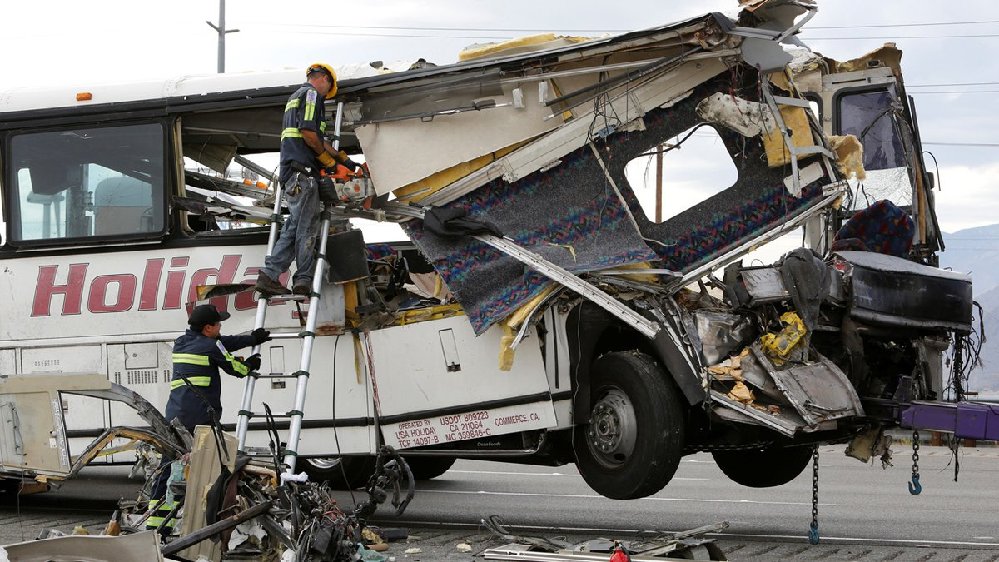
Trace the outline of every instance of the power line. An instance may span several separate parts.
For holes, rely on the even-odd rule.
[[[999,20],[986,20],[984,21],[966,21],[944,22],[930,22],[912,23],[890,24],[875,24],[861,25],[839,26],[808,26],[808,29],[845,29],[868,28],[883,28],[906,27],[922,27],[939,26],[962,25],[992,24],[999,23]]]
[[[941,142],[925,141],[920,144],[924,145],[947,146],[954,146],[977,147],[988,147],[990,148],[999,147],[999,143],[972,143],[950,142]]]
[[[479,39],[502,40],[507,40],[513,38],[510,36],[494,36],[472,35],[450,35],[428,34],[408,34],[376,33],[352,32],[336,32],[314,31],[295,31],[295,35],[327,35],[357,37],[374,37],[397,38],[423,38],[444,39],[448,38],[463,39]]]
[[[501,32],[524,33],[549,33],[559,31],[565,32],[569,31],[583,33],[626,33],[634,29],[585,29],[563,28],[532,29],[526,28],[483,28],[461,27],[434,27],[412,26],[365,26],[343,25],[307,24],[273,23],[269,22],[250,22],[249,25],[256,25],[278,27],[299,27],[329,29],[358,29],[404,31],[438,31],[461,32]]]
[[[933,94],[970,94],[995,93],[999,93],[999,90],[969,90],[961,91],[953,90],[951,91],[924,91],[908,92],[912,95]]]
[[[999,34],[959,34],[955,35],[942,35],[920,36],[877,36],[855,37],[816,37],[802,36],[802,39],[808,41],[831,40],[891,40],[930,39],[983,38],[994,38],[999,37]]]
[[[955,83],[918,84],[907,84],[906,88],[935,87],[969,86],[995,85],[999,85],[999,81],[991,81],[989,82],[977,82]]]
[[[558,28],[508,28],[486,27],[442,27],[420,26],[364,26],[333,24],[303,24],[264,22],[251,22],[246,24],[276,27],[302,27],[328,29],[357,29],[380,30],[411,31],[485,32],[540,33],[546,33],[558,31],[567,32],[592,33],[623,33],[634,31],[634,29],[612,29]],[[999,20],[987,20],[983,21],[924,22],[890,24],[876,24],[841,26],[808,26],[808,30],[876,28],[934,27],[939,26],[998,24]]]

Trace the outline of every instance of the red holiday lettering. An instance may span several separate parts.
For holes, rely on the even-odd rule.
[[[91,284],[88,299],[88,310],[93,313],[122,312],[130,310],[133,304],[137,285],[136,276],[129,274],[97,276]],[[112,283],[117,284],[117,294],[113,305],[107,302],[108,286]]]
[[[70,264],[66,285],[56,285],[55,282],[58,266],[40,266],[37,279],[32,308],[32,316],[50,316],[50,308],[52,296],[56,294],[63,295],[62,315],[77,315],[81,313],[81,307],[84,283],[89,263]]]

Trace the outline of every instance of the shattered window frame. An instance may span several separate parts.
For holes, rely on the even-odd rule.
[[[656,224],[666,223],[674,217],[731,187],[738,180],[739,172],[738,163],[729,151],[719,130],[708,123],[699,123],[669,139],[677,141],[673,143],[665,141],[655,144],[625,164],[625,175],[628,187],[634,195],[637,206],[634,212],[640,212],[649,223]],[[681,181],[668,174],[669,164],[686,163],[692,158],[688,155],[690,150],[697,151],[693,158],[711,162],[714,173],[727,176],[721,183],[698,182],[691,191],[695,192],[689,199],[697,199],[684,206],[669,206],[670,190],[675,188]],[[655,194],[655,159],[657,155],[657,146],[664,146],[662,153],[662,197],[661,220],[656,221]],[[633,185],[629,176],[640,173],[645,185]],[[644,192],[644,200],[640,193],[643,187],[647,191],[652,184],[652,201],[648,204],[643,202],[650,197]],[[629,168],[637,161],[644,161],[642,167],[637,167],[628,173]],[[682,149],[687,142],[693,143],[686,154]],[[721,160],[723,153],[731,167],[726,167]],[[649,174],[653,176],[651,185]],[[693,183],[688,178],[686,183]]]
[[[889,140],[893,149],[892,160],[888,160],[888,153],[883,153],[884,162],[873,162],[873,158],[879,154],[869,151],[865,139],[861,134],[864,130],[846,130],[844,123],[844,116],[851,117],[850,112],[844,106],[844,101],[849,98],[879,94],[886,95],[892,104],[900,101],[894,86],[889,84],[881,84],[868,86],[843,88],[835,92],[833,100],[836,110],[834,114],[834,131],[836,135],[854,134],[864,147],[864,167],[867,171],[906,167],[905,149],[900,132],[890,111],[886,109],[867,124],[867,135],[874,135],[887,124],[891,127],[892,134],[890,139],[884,139],[880,137],[872,137],[872,141],[879,141],[882,146]],[[855,110],[858,106],[852,106]]]

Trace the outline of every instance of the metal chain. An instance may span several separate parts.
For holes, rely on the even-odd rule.
[[[813,448],[812,462],[813,466],[812,485],[812,518],[808,535],[810,544],[815,545],[819,543],[818,515],[819,465],[819,449],[817,445]]]
[[[918,466],[919,458],[919,434],[918,430],[913,430],[912,439],[912,473],[911,480],[908,484],[908,489],[912,495],[917,495],[921,493],[922,487],[919,481],[920,478]]]

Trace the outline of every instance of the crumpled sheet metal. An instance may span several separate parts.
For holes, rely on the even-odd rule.
[[[749,101],[723,92],[718,92],[702,100],[696,107],[696,113],[706,121],[724,126],[746,137],[761,135],[766,152],[768,167],[779,167],[787,165],[791,160],[787,145],[770,109],[762,103]],[[814,146],[814,141],[811,134],[807,116],[804,109],[800,107],[781,106],[779,110],[783,121],[790,131],[792,141],[797,148]]]
[[[6,560],[10,562],[41,562],[53,560],[71,560],[75,562],[117,562],[126,560],[150,562],[165,561],[161,553],[157,532],[147,531],[128,535],[113,536],[97,535],[70,535],[40,540],[29,541],[0,547],[0,560]]]
[[[616,141],[609,165],[645,237],[661,243],[651,245],[662,260],[661,267],[685,273],[711,260],[720,254],[783,224],[822,200],[822,185],[831,181],[824,176],[815,182],[804,186],[800,198],[790,194],[783,184],[787,171],[782,168],[769,168],[762,161],[766,157],[761,143],[746,142],[746,137],[721,127],[716,129],[730,154],[736,155],[735,164],[740,171],[735,184],[661,223],[654,223],[645,216],[641,206],[623,174],[623,165],[658,143],[681,134],[703,121],[695,109],[702,100],[719,92],[726,92],[731,88],[730,76],[722,75],[695,88],[689,96],[669,108],[651,110],[642,118],[646,129],[622,134]],[[620,174],[616,171],[618,164],[622,167]]]
[[[537,172],[509,185],[499,178],[446,206],[464,208],[469,218],[487,220],[496,225],[517,244],[572,272],[579,273],[652,260],[657,257],[647,246],[629,217],[628,210],[608,184],[599,164],[588,145],[563,158],[559,165],[544,172]],[[413,241],[434,265],[465,310],[476,333],[480,334],[542,292],[549,284],[549,279],[488,245],[471,237],[446,238],[432,234],[418,220],[403,224]]]

